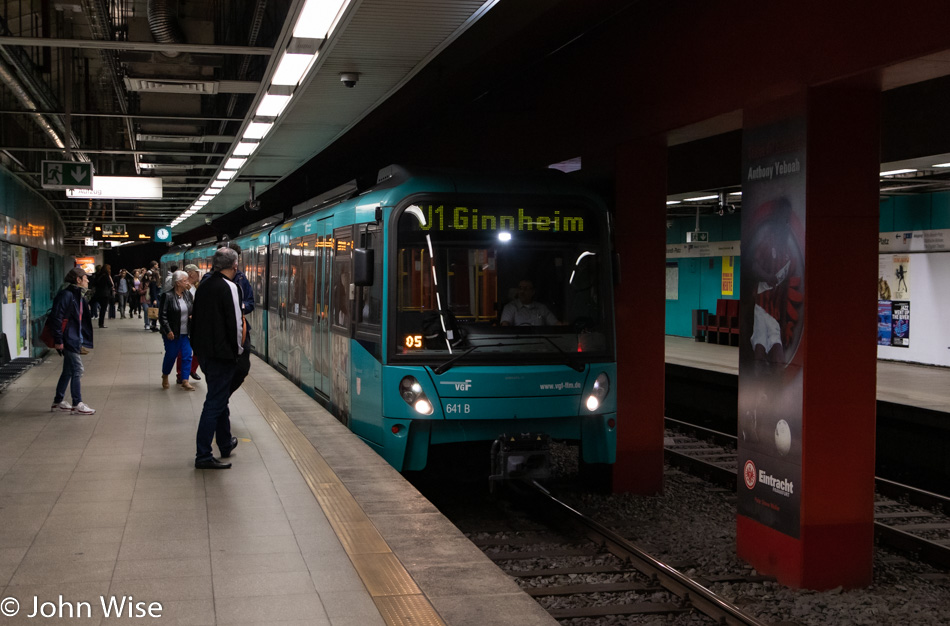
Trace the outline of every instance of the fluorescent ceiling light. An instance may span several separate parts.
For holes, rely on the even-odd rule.
[[[718,195],[708,195],[702,196],[689,198],[685,198],[682,200],[688,202],[697,201],[703,201],[707,200],[718,199]]]
[[[670,201],[666,201],[666,205],[674,205],[679,204],[682,202],[678,200],[668,200]]]
[[[245,158],[238,158],[232,157],[227,160],[224,165],[222,169],[229,170],[236,170],[243,166],[247,159]]]
[[[257,148],[259,146],[259,142],[248,142],[240,141],[235,147],[233,154],[235,156],[248,156],[252,154]]]
[[[200,196],[199,200],[204,201],[209,201],[213,199],[213,196],[217,194],[220,190],[214,190],[214,193],[210,193],[211,189],[207,192],[206,192]]]
[[[216,180],[211,182],[210,187],[213,188],[221,189],[225,187],[228,183],[229,182],[225,181]]]
[[[733,196],[741,196],[742,194],[742,192],[740,191],[738,192],[732,192],[728,195]]]
[[[296,86],[303,77],[310,66],[312,61],[316,58],[317,54],[293,54],[285,51],[271,80],[273,85]]]
[[[950,162],[946,163],[936,164],[932,166],[934,167],[941,168],[945,168],[950,167]]]
[[[307,0],[298,18],[293,31],[293,36],[302,38],[323,39],[327,38],[331,29],[335,22],[338,15],[350,0]]]
[[[252,122],[247,126],[241,139],[260,139],[264,137],[270,129],[274,126],[273,122]]]
[[[915,169],[895,169],[897,170],[892,170],[879,173],[881,177],[897,175],[899,174],[912,173],[918,171]]]
[[[218,173],[215,179],[222,180],[230,180],[239,173],[235,170],[225,170]]]
[[[266,93],[262,99],[256,111],[256,115],[264,117],[276,117],[280,115],[291,99],[291,95],[279,95]]]

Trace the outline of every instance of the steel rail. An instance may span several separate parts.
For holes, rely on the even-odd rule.
[[[543,487],[535,482],[533,486],[549,503],[568,515],[574,522],[586,527],[592,540],[604,543],[612,553],[631,562],[632,566],[647,575],[656,577],[662,586],[688,602],[704,614],[722,624],[741,626],[765,626],[765,623],[746,613],[702,585],[666,564],[659,561],[617,533],[592,519],[556,497]]]
[[[915,535],[892,525],[876,520],[874,524],[874,535],[877,542],[892,548],[913,554],[917,559],[942,568],[950,568],[950,546]],[[875,488],[879,494],[905,501],[912,505],[931,510],[939,509],[945,514],[950,515],[950,498],[875,476]],[[731,485],[732,489],[737,489],[737,478],[738,472],[736,468],[728,469],[678,451],[666,447],[665,456],[675,464],[688,467],[693,474],[705,474],[718,484]],[[666,417],[666,421],[699,432],[705,432],[717,443],[737,441],[737,437]]]

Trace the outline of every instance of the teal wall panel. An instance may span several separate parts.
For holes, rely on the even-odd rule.
[[[931,218],[931,229],[950,229],[950,192],[934,193],[932,197]]]
[[[879,219],[879,232],[892,232],[895,230],[894,225],[894,198],[886,198],[880,200]]]
[[[931,194],[911,196],[902,196],[894,199],[894,231],[927,230],[931,228]]]
[[[737,287],[740,283],[740,257],[734,257],[734,283],[733,295],[725,297],[722,293],[722,257],[707,257],[705,258],[684,258],[668,260],[668,264],[675,263],[679,269],[679,281],[678,300],[666,300],[666,316],[665,333],[669,335],[690,337],[692,329],[692,310],[697,309],[704,309],[711,312],[715,311],[718,298],[738,299]]]

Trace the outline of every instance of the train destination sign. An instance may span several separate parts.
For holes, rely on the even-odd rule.
[[[580,211],[553,209],[527,210],[523,208],[509,209],[482,208],[462,206],[428,205],[423,207],[413,206],[406,210],[418,218],[423,231],[435,230],[440,231],[505,231],[584,232],[584,217],[579,215]]]

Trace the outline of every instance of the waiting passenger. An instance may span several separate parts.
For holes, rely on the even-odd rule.
[[[193,264],[187,264],[184,269],[188,276],[189,287],[188,290],[193,300],[196,293],[196,289],[200,279],[200,272],[197,266]],[[197,356],[193,354],[191,364],[190,377],[194,380],[202,380],[197,371],[199,363]],[[179,352],[176,365],[177,371],[177,384],[182,384],[182,354]]]
[[[169,389],[168,377],[177,356],[181,353],[183,368],[180,386],[187,391],[196,390],[189,381],[192,357],[192,351],[189,335],[190,319],[193,305],[187,273],[183,271],[175,271],[172,275],[172,289],[161,294],[159,302],[159,320],[165,347],[165,352],[162,368],[162,389]]]
[[[213,274],[197,289],[193,313],[194,348],[201,361],[208,388],[197,429],[195,465],[196,469],[228,469],[232,464],[213,458],[212,441],[216,439],[221,457],[229,457],[239,441],[231,435],[228,404],[239,360],[245,350],[246,336],[241,308],[240,290],[233,281],[238,265],[238,253],[228,248],[219,248],[214,254],[212,262]]]
[[[519,281],[517,298],[504,307],[501,318],[501,326],[528,326],[559,325],[560,323],[554,314],[542,303],[534,302],[535,288],[530,280]]]
[[[82,401],[80,379],[84,371],[80,355],[83,347],[93,348],[93,328],[90,308],[82,294],[88,287],[88,276],[82,268],[74,267],[64,276],[67,287],[60,291],[55,297],[50,315],[50,325],[53,335],[54,347],[64,360],[62,373],[57,384],[51,411],[57,410],[74,414],[89,415],[97,412]],[[72,406],[65,399],[66,387],[70,386]]]

